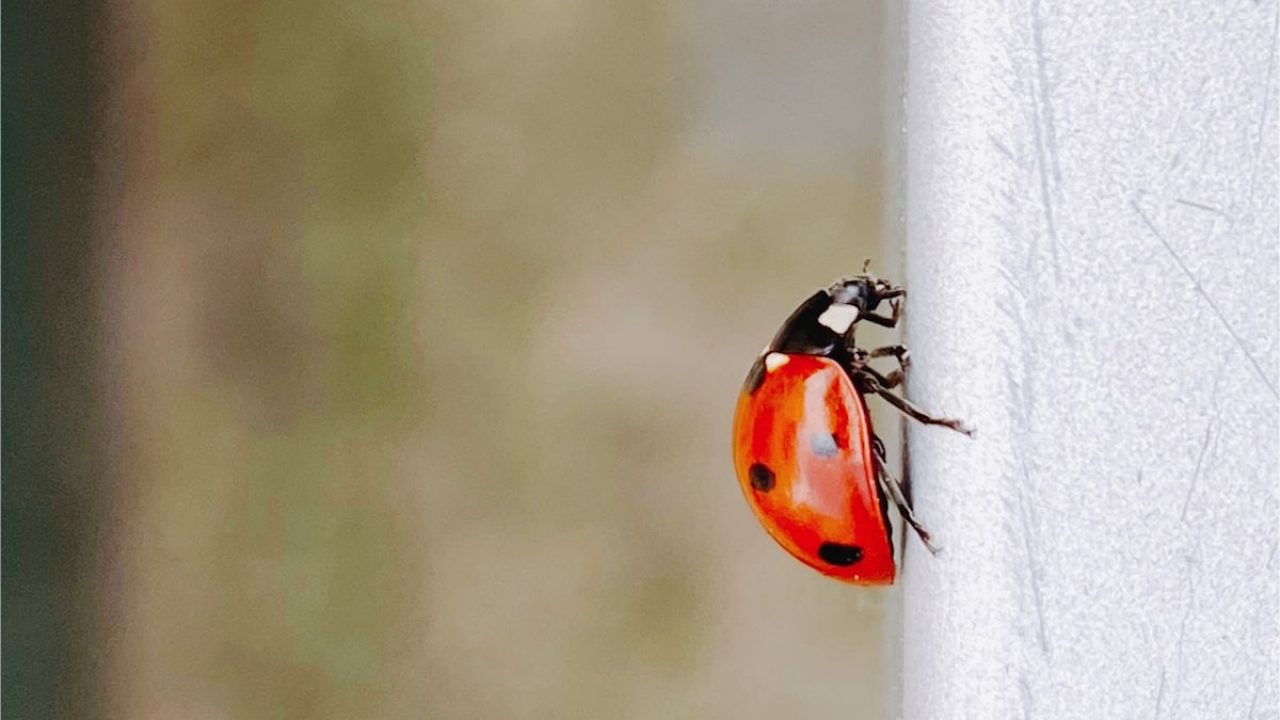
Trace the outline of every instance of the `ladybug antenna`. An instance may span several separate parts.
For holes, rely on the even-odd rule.
[[[863,259],[864,260],[861,272],[863,274],[867,274],[869,267],[871,263],[871,259],[868,257]]]

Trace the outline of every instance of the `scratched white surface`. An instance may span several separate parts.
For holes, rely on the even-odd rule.
[[[945,550],[931,559],[910,539],[905,574],[903,717],[908,718],[1278,718],[1278,434],[1280,362],[1277,185],[1277,2],[1169,0],[1075,2],[914,0],[908,10],[907,283],[911,293],[907,337],[915,353],[910,395],[926,407],[963,416],[979,428],[976,441],[935,429],[910,429],[910,460],[919,512]]]

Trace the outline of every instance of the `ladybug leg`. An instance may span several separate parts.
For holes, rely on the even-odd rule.
[[[868,358],[875,358],[893,356],[898,360],[900,366],[904,369],[910,366],[910,352],[904,345],[891,345],[874,349],[868,352]]]
[[[885,327],[891,328],[896,326],[901,316],[901,302],[897,298],[906,292],[901,288],[892,288],[882,295],[882,299],[891,298],[890,303],[892,312],[890,316],[886,317],[872,313],[864,313],[858,316],[858,321],[865,321]]]
[[[898,386],[903,380],[903,372],[901,368],[892,372],[887,376],[872,368],[864,364],[858,366],[858,372],[861,372],[872,377],[881,388],[888,389]]]
[[[940,552],[939,548],[933,544],[931,535],[923,526],[914,514],[912,507],[903,494],[899,481],[890,475],[882,467],[878,469],[878,479],[883,491],[887,492],[899,510],[900,514],[904,520],[913,530],[930,553],[936,555]]]
[[[889,391],[884,385],[879,382],[878,373],[869,368],[863,367],[858,370],[867,391],[877,394],[906,415],[924,424],[943,426],[972,437],[975,432],[958,419],[932,416],[914,405],[905,399]]]
[[[913,529],[923,544],[933,555],[937,555],[940,550],[932,542],[931,534],[927,531],[915,516],[912,505],[906,497],[900,481],[889,473],[885,468],[885,452],[883,444],[878,437],[873,437],[873,449],[878,459],[876,471],[882,491],[887,493],[897,507],[902,517]]]
[[[871,350],[866,354],[866,358],[874,358],[891,356],[897,359],[899,367],[887,376],[877,379],[886,389],[898,386],[903,380],[910,365],[910,351],[903,345],[891,345]]]
[[[842,335],[844,348],[852,361],[851,373],[856,369],[865,369],[872,374],[887,387],[895,387],[901,383],[910,365],[910,352],[904,345],[892,345],[874,349],[868,352],[857,346],[855,337],[856,321],[849,325]],[[895,327],[901,316],[901,302],[896,297],[906,292],[901,288],[892,288],[885,292],[895,297],[890,301],[893,313],[889,318],[871,313],[865,313],[858,316],[856,320],[864,320],[887,327]],[[892,356],[897,359],[899,368],[886,377],[867,366],[867,359]]]
[[[886,462],[886,450],[883,441],[878,436],[873,433],[871,436],[872,448],[878,460],[882,463]]]
[[[886,376],[886,382],[883,384],[886,389],[897,387],[901,383],[904,378],[904,374],[903,369],[899,368]]]

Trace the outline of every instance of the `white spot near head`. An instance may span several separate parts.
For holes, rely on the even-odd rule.
[[[764,361],[767,371],[773,371],[783,366],[789,361],[789,357],[783,353],[771,352],[765,356]]]
[[[834,303],[819,316],[818,322],[838,334],[843,335],[859,316],[859,309],[853,305]]]

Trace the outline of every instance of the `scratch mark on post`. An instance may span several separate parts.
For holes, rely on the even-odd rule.
[[[1021,462],[1024,481],[1018,492],[1020,517],[1022,523],[1024,546],[1026,551],[1032,590],[1037,615],[1038,625],[1037,636],[1042,652],[1046,655],[1050,653],[1045,624],[1043,602],[1040,585],[1040,573],[1039,564],[1036,558],[1036,549],[1031,538],[1031,522],[1024,488],[1030,486],[1030,477],[1025,462]]]
[[[1004,265],[999,265],[997,271],[1010,289],[1011,289],[1025,302],[1026,296],[1020,285],[1012,276]],[[1005,309],[1006,314],[1009,314],[1012,319],[1013,313]]]
[[[1049,178],[1051,171],[1056,187],[1061,184],[1055,128],[1047,81],[1046,63],[1042,33],[1043,20],[1041,16],[1039,0],[1034,0],[1032,10],[1032,33],[1035,46],[1039,97],[1031,99],[1035,112],[1034,133],[1036,144],[1041,197],[1054,261],[1055,278],[1060,278],[1060,264],[1058,250],[1058,243]],[[1051,167],[1046,160],[1052,160]]]
[[[1210,423],[1207,427],[1202,445],[1196,465],[1184,503],[1181,514],[1181,520],[1185,522],[1190,503],[1197,487],[1202,468],[1203,461],[1207,452],[1216,422],[1216,417],[1215,421]]]
[[[1166,679],[1166,671],[1162,667],[1160,678],[1159,688],[1157,693],[1155,715],[1158,719],[1162,714],[1163,697],[1164,695]]]
[[[1201,295],[1253,367],[1259,378],[1266,386],[1275,399],[1280,400],[1280,392],[1266,375],[1261,366],[1245,344],[1243,340],[1227,320],[1224,314],[1212,297],[1204,290],[1201,284],[1185,263],[1134,200],[1130,200],[1131,207],[1151,232],[1160,242],[1182,271],[1192,283],[1195,290]]]
[[[1034,0],[1032,10],[1033,16],[1033,40],[1035,45],[1038,82],[1040,93],[1040,103],[1044,113],[1047,146],[1052,160],[1052,172],[1055,185],[1061,186],[1061,177],[1056,139],[1056,126],[1049,91],[1046,56],[1043,38],[1043,31],[1044,21],[1040,7],[1040,0]]]
[[[1175,202],[1182,205],[1206,211],[1230,220],[1230,218],[1221,209],[1197,202],[1181,198],[1177,198]]]
[[[989,133],[988,136],[991,143],[999,152],[1016,165],[1019,164],[1016,158],[1010,149],[993,135]]]

